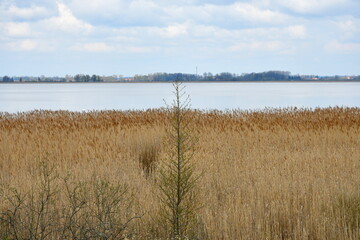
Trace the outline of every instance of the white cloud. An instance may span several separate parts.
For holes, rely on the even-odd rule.
[[[12,17],[25,19],[29,19],[43,17],[48,15],[48,11],[46,8],[38,6],[32,6],[28,8],[18,8],[18,7],[14,5],[10,5],[6,12],[10,17]]]
[[[173,38],[173,37],[177,37],[182,35],[186,35],[187,33],[187,24],[173,24],[163,28],[159,28],[159,33],[161,36]]]
[[[102,42],[91,42],[93,43],[89,43],[77,44],[71,47],[70,46],[70,50],[74,50],[79,51],[88,52],[99,53],[104,52],[136,53],[148,53],[158,51],[162,50],[161,49],[160,47],[152,46],[145,46],[128,43],[121,43],[123,44],[116,43],[110,44],[112,45]]]
[[[215,26],[194,24],[190,22],[186,22],[181,24],[174,24],[164,27],[131,27],[115,29],[110,31],[112,36],[111,40],[114,44],[130,46],[141,49],[145,51],[143,47],[146,47],[146,52],[149,48],[152,51],[181,51],[182,48],[213,51],[224,51],[230,49],[238,51],[245,51],[257,52],[262,51],[284,53],[293,53],[304,46],[301,42],[306,36],[306,27],[302,25],[296,25],[285,27],[258,28],[240,29],[228,29]],[[119,50],[120,46],[115,48]],[[121,51],[125,51],[123,47]]]
[[[111,46],[103,42],[96,42],[92,43],[87,43],[79,45],[72,47],[72,49],[81,51],[94,52],[106,52],[114,50],[114,47]]]
[[[360,43],[344,43],[336,41],[330,41],[325,47],[325,49],[331,52],[351,53],[359,53],[360,51]]]
[[[326,23],[332,27],[333,32],[337,34],[335,35],[334,35],[332,39],[336,39],[342,42],[347,42],[358,41],[360,37],[360,19],[350,16],[342,16],[332,19]]]
[[[161,50],[161,48],[157,47],[153,47],[135,46],[123,46],[118,48],[119,51],[124,53],[128,52],[129,53],[151,53],[156,52]]]
[[[31,35],[31,29],[29,23],[23,22],[18,23],[16,22],[8,22],[10,23],[5,23],[4,26],[5,35],[12,37],[22,37]]]
[[[80,20],[73,15],[72,12],[65,4],[59,2],[57,3],[58,11],[58,16],[47,19],[42,22],[50,28],[53,29],[53,28],[58,29],[65,32],[78,33],[88,33],[92,31],[93,29],[92,25]]]
[[[207,4],[205,0],[196,4],[196,2],[186,4],[172,1],[161,1],[141,0],[127,1],[121,0],[117,1],[113,0],[95,0],[91,1],[83,0],[73,0],[67,4],[76,15],[96,25],[119,26],[161,26],[184,22],[193,22],[199,24],[209,24],[218,26],[237,27],[252,24],[258,24],[275,25],[284,23],[288,23],[292,16],[267,8],[261,8],[252,3],[240,2],[230,3],[232,2],[222,2],[214,4],[215,0]]]
[[[277,0],[278,4],[279,4],[292,10],[296,12],[303,13],[317,13],[323,11],[340,7],[342,7],[351,3],[351,0]]]
[[[303,25],[293,25],[295,26],[291,26],[287,28],[288,31],[291,37],[292,36],[294,38],[302,39],[306,37],[306,27]]]
[[[160,6],[155,3],[155,2],[147,0],[134,0],[136,1],[131,1],[129,7],[131,9],[137,10],[141,9],[145,9],[150,10],[150,9],[159,8]]]
[[[85,13],[88,12],[92,14],[96,12],[100,15],[105,14],[112,14],[117,12],[125,6],[127,5],[126,2],[130,2],[132,1],[106,0],[90,0],[92,1],[86,0],[73,0],[68,2],[68,5],[73,9],[79,12]]]
[[[359,34],[360,32],[360,19],[352,17],[347,17],[340,19],[336,19],[336,21],[334,21],[335,25],[337,25],[343,32],[346,36],[348,38],[352,37],[356,34]]]
[[[175,24],[171,24],[167,26],[161,27],[154,26],[142,27],[130,27],[118,28],[110,30],[111,33],[114,37],[111,39],[122,42],[124,41],[127,42],[148,43],[154,41],[161,45],[165,41],[175,41],[172,39],[179,37],[184,37],[189,36],[189,29],[192,27],[187,23]]]
[[[13,50],[18,51],[31,51],[36,49],[38,45],[36,41],[28,39],[26,40],[24,40],[12,42],[7,44],[8,47]]]
[[[230,29],[222,28],[214,26],[202,25],[190,25],[188,31],[191,37],[203,38],[207,40],[207,41],[212,40],[220,42],[245,41],[274,41],[291,40],[295,40],[299,41],[303,39],[307,36],[306,31],[306,27],[303,25],[294,25],[286,27],[265,27],[257,28],[235,29]]]
[[[237,44],[230,47],[229,49],[233,51],[277,51],[282,50],[284,46],[283,45],[281,42],[277,41],[255,41],[251,42],[246,42]]]
[[[291,17],[283,13],[268,9],[260,8],[253,4],[241,2],[237,2],[232,4],[224,5],[205,4],[196,6],[168,6],[163,10],[167,15],[166,19],[170,19],[174,21],[191,21],[200,24],[210,24],[218,26],[225,26],[233,28],[235,27],[240,28],[247,25],[262,24],[271,25],[275,25],[288,22]]]
[[[33,50],[37,47],[37,43],[35,41],[31,40],[24,40],[20,42],[19,45],[18,45],[21,50]]]
[[[357,25],[353,20],[349,19],[348,20],[342,21],[341,21],[337,23],[339,27],[343,30],[347,32],[354,32],[359,30],[359,26],[357,26]]]
[[[18,51],[22,52],[23,51],[27,52],[30,51],[47,52],[56,50],[55,49],[55,44],[51,43],[48,41],[32,39],[25,39],[23,40],[16,40],[9,42],[5,42],[4,47],[5,45],[5,50]]]
[[[135,0],[131,1],[121,0],[94,0],[90,1],[86,0],[76,0],[72,1],[69,1],[68,5],[76,15],[96,24],[114,25],[114,24],[122,26],[130,24],[133,25],[152,25],[159,22],[159,19],[161,19],[167,14],[163,11],[163,7],[156,4],[155,2],[147,0]]]
[[[260,22],[270,22],[272,23],[283,22],[288,19],[288,18],[289,17],[282,13],[267,9],[261,9],[251,4],[238,2],[228,6],[230,10],[234,10],[236,14],[249,21]]]
[[[279,54],[292,54],[291,58],[284,57],[264,60],[268,65],[293,63],[300,68],[307,64],[316,69],[310,59],[325,57],[327,61],[341,61],[347,64],[341,66],[348,69],[358,61],[360,30],[360,21],[356,12],[358,0],[224,0],[181,0],[177,1],[161,0],[61,0],[57,3],[53,0],[0,0],[0,54],[10,56],[10,51],[23,51],[31,58],[33,52],[53,50],[59,58],[66,57],[75,54],[87,61],[90,54],[102,53],[109,61],[106,65],[111,65],[122,57],[127,65],[136,58],[136,64],[144,64],[144,70],[149,65],[145,58],[132,57],[137,54],[147,54],[157,60],[158,65],[170,65],[171,60],[185,58],[184,65],[202,59],[220,70],[228,67],[224,59],[232,59],[237,68],[239,61],[250,64],[245,56],[252,56],[255,60],[250,65],[257,65],[264,53],[269,57]],[[53,58],[50,54],[39,54],[37,58],[43,57],[44,66],[48,67]],[[334,53],[334,60],[327,59],[326,52]],[[357,54],[343,56],[342,53],[353,53]],[[67,66],[77,64],[73,62]]]

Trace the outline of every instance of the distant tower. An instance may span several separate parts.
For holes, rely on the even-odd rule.
[[[196,65],[196,79],[198,79],[198,67]]]

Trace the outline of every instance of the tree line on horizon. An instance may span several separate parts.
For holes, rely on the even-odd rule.
[[[291,76],[290,72],[282,71],[267,71],[269,72],[256,73],[244,74],[240,74],[242,75],[226,72],[215,74],[208,72],[202,75],[181,73],[157,73],[145,75],[135,75],[134,78],[135,81],[152,81],[161,82],[168,81],[173,82],[178,80],[181,81],[278,81],[285,80],[283,81],[290,80],[301,80],[300,76]]]
[[[142,82],[171,82],[180,81],[184,82],[195,81],[310,81],[330,81],[349,80],[360,81],[360,75],[356,76],[341,76],[337,75],[333,76],[303,75],[293,75],[287,71],[266,71],[268,72],[237,74],[226,72],[215,74],[208,72],[203,73],[202,75],[185,73],[153,73],[145,75],[139,75],[137,74],[133,77],[120,78],[109,80],[109,77],[101,76],[98,75],[78,74],[72,77],[26,77],[12,77],[6,76],[0,77],[0,81],[5,82],[108,82],[106,81],[125,82],[133,81]]]
[[[22,77],[15,77],[3,76],[2,78],[2,82],[65,82],[68,80],[64,77],[44,77],[46,76],[38,77],[30,77],[26,76]],[[94,75],[82,74],[78,74],[73,77],[73,78],[75,82],[102,82],[103,80],[101,76],[93,74]]]

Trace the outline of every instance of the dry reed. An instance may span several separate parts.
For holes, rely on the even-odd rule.
[[[206,112],[192,111],[192,127],[199,139],[195,157],[199,172],[205,172],[200,181],[200,201],[205,205],[201,210],[202,223],[209,239],[360,239],[360,108],[295,109],[266,109],[262,111],[212,111]],[[157,159],[166,156],[167,145],[162,140],[171,117],[164,110],[152,110],[144,111],[106,111],[82,113],[62,111],[38,111],[14,114],[0,113],[0,185],[3,190],[10,186],[23,191],[30,190],[34,182],[38,182],[36,166],[44,159],[56,166],[59,174],[65,176],[70,172],[76,181],[89,181],[94,175],[106,177],[110,181],[120,182],[130,188],[137,202],[133,204],[133,212],[146,213],[136,224],[137,239],[154,239],[153,216],[159,206],[154,194],[155,190],[154,181],[146,177],[155,168]]]

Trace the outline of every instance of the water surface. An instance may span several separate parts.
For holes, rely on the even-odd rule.
[[[23,83],[21,84],[0,84],[0,112],[8,112],[13,113],[38,109],[55,110],[85,111],[92,110],[126,110],[156,108],[165,106],[164,100],[169,103],[173,98],[173,89],[171,83],[50,83],[32,84]],[[310,108],[336,106],[360,107],[360,83],[313,83],[292,83],[288,82],[284,83],[240,83],[230,82],[228,83],[186,83],[186,92],[191,96],[191,107],[198,109],[217,109],[221,110],[232,109],[262,109],[266,107],[303,107]]]

